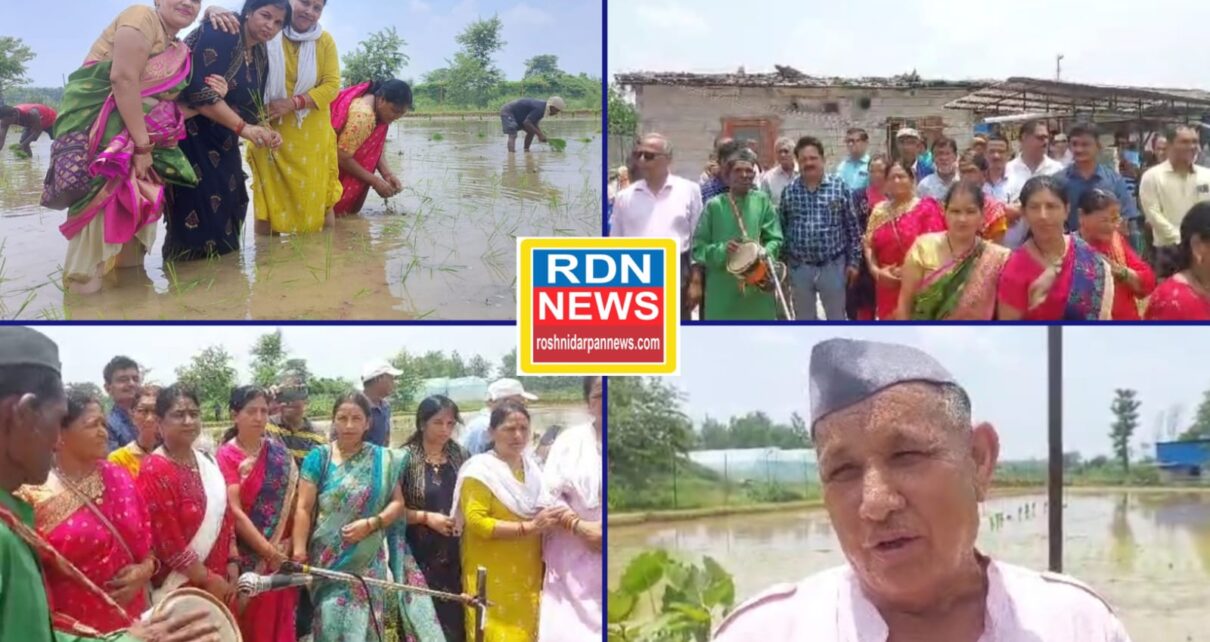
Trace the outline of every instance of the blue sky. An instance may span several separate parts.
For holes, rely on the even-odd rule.
[[[1205,60],[1204,30],[1210,22],[1210,3],[1203,0],[1103,0],[1093,3],[1047,0],[864,0],[855,3],[826,0],[770,0],[746,7],[724,0],[609,0],[609,72],[639,71],[733,72],[742,65],[748,72],[773,71],[773,64],[791,65],[806,73],[824,76],[887,76],[916,70],[925,78],[982,79],[1018,76],[1054,78],[1056,54],[1063,54],[1063,79],[1079,82],[1210,89],[1210,67],[1193,61]]]
[[[419,80],[424,73],[444,66],[459,48],[454,39],[471,20],[499,15],[503,22],[503,39],[508,43],[495,59],[510,80],[522,77],[525,60],[537,54],[556,54],[564,71],[601,76],[601,52],[602,16],[600,0],[458,0],[333,0],[325,12],[322,24],[332,33],[343,56],[372,32],[393,25],[408,44],[405,50],[411,61],[399,76]],[[21,37],[39,55],[30,65],[29,75],[36,86],[60,85],[63,77],[78,67],[91,43],[116,14],[135,0],[67,0],[53,5],[55,12],[64,12],[63,17],[47,20],[47,3],[22,0],[0,0],[3,18],[0,24],[0,34]],[[243,5],[239,0],[204,0],[203,6],[214,4],[236,9]]]
[[[690,327],[682,330],[682,375],[672,381],[689,395],[685,410],[698,423],[707,415],[722,419],[760,409],[783,422],[795,411],[807,418],[807,369],[811,345],[829,337],[846,337],[903,343],[925,349],[947,367],[970,391],[976,420],[992,422],[1001,436],[1003,459],[1045,458],[1047,452],[1046,329],[1035,327],[956,326],[874,327],[799,327]],[[1210,344],[1205,327],[1080,327],[1064,327],[1064,449],[1080,451],[1086,458],[1109,453],[1110,406],[1116,388],[1135,388],[1142,402],[1139,427],[1132,442],[1136,456],[1167,430],[1164,416],[1175,407],[1181,408],[1179,428],[1187,429],[1210,382]]]

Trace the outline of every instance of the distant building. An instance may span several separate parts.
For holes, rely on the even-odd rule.
[[[1156,443],[1156,453],[1157,465],[1161,472],[1161,477],[1166,481],[1210,481],[1210,439],[1185,440],[1187,441],[1162,442]]]

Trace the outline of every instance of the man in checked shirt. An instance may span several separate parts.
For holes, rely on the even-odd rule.
[[[828,321],[845,320],[845,287],[857,278],[861,257],[861,232],[844,182],[838,176],[826,174],[823,145],[818,139],[809,136],[798,139],[794,151],[801,175],[782,191],[779,210],[785,241],[782,255],[790,270],[795,312],[799,320],[817,320],[817,294]]]

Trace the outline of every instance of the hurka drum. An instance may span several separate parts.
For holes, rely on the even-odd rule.
[[[734,253],[729,256],[727,262],[727,270],[738,278],[743,285],[751,285],[768,292],[774,290],[775,282],[769,269],[769,261],[762,260],[762,247],[757,243],[752,241],[742,241]],[[773,262],[774,268],[778,271],[777,280],[781,281],[785,279],[786,267],[783,262]]]
[[[205,591],[194,588],[180,588],[169,592],[161,601],[143,616],[144,621],[163,613],[177,615],[201,611],[206,613],[206,620],[218,626],[218,634],[221,642],[244,642],[237,621],[229,609],[217,599]]]

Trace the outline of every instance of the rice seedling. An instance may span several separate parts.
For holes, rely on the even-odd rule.
[[[444,140],[444,135],[439,132],[435,132],[430,136],[430,141],[438,142]]]
[[[558,138],[548,138],[547,141],[553,151],[558,152],[562,152],[566,149],[567,143],[566,139]]]

